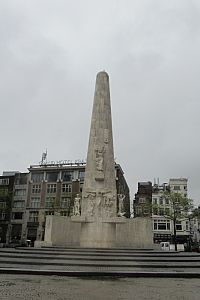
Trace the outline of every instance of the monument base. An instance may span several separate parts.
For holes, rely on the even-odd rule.
[[[112,248],[116,246],[116,224],[122,224],[126,222],[125,218],[116,217],[110,218],[101,218],[95,219],[94,217],[74,216],[72,217],[71,218],[72,222],[81,223],[80,245],[80,247],[93,248]]]
[[[98,218],[83,216],[72,216],[71,219],[72,222],[81,223],[99,223],[97,224],[102,223],[113,223],[117,224],[126,223],[126,220],[128,220],[124,217],[120,217],[100,218],[96,219]]]
[[[115,247],[116,233],[116,223],[111,223],[95,222],[92,222],[88,223],[82,223],[81,225],[80,246],[80,247],[91,248],[113,248]]]
[[[46,216],[45,237],[45,242],[50,244],[53,246],[72,247],[95,248],[132,248],[136,249],[149,248],[154,248],[153,241],[152,222],[151,218],[137,218],[131,219],[115,217],[115,218],[95,220],[92,218],[85,218],[81,216],[72,217],[56,216]]]

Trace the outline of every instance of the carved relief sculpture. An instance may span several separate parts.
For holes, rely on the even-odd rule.
[[[119,217],[124,217],[125,214],[124,209],[124,203],[125,195],[123,194],[118,194],[119,205],[118,214]]]
[[[96,193],[94,192],[90,192],[86,194],[84,198],[88,199],[87,200],[87,211],[88,215],[92,217],[93,216],[94,216],[95,203],[95,199]]]
[[[96,198],[97,202],[97,212],[98,216],[101,216],[102,214],[102,206],[103,196],[102,192],[97,192]]]
[[[80,216],[80,199],[81,199],[79,195],[80,194],[77,194],[74,200],[74,215],[76,216]]]
[[[97,149],[95,150],[96,154],[96,167],[97,171],[103,172],[104,168],[103,169],[104,156],[103,158],[104,153],[104,149]]]
[[[104,205],[105,213],[106,217],[112,217],[113,215],[113,206],[115,199],[115,197],[113,195],[109,194],[107,195],[105,195],[104,198]]]

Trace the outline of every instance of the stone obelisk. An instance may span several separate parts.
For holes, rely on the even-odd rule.
[[[88,149],[84,185],[82,195],[81,216],[82,222],[80,246],[85,247],[114,247],[115,243],[116,219],[121,219],[116,217],[117,215],[116,209],[117,199],[114,154],[113,147],[112,126],[109,83],[109,75],[104,71],[97,73],[96,82],[92,115]]]

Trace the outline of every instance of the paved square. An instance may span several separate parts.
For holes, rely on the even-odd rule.
[[[23,300],[35,300],[39,299],[44,300],[103,300],[101,299],[108,300],[147,299],[162,300],[199,300],[200,290],[200,280],[196,279],[154,278],[121,278],[116,279],[108,278],[107,279],[101,278],[75,278],[69,277],[22,275],[7,275],[0,274],[0,300],[14,300],[18,299]]]

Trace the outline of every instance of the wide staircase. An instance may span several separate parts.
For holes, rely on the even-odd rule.
[[[101,249],[61,248],[57,247],[45,248],[0,248],[0,273],[27,274],[59,275],[62,276],[114,276],[137,277],[186,277],[190,278],[195,277],[200,277],[200,254],[196,253],[182,252],[164,252],[145,249],[140,250],[136,249]]]

